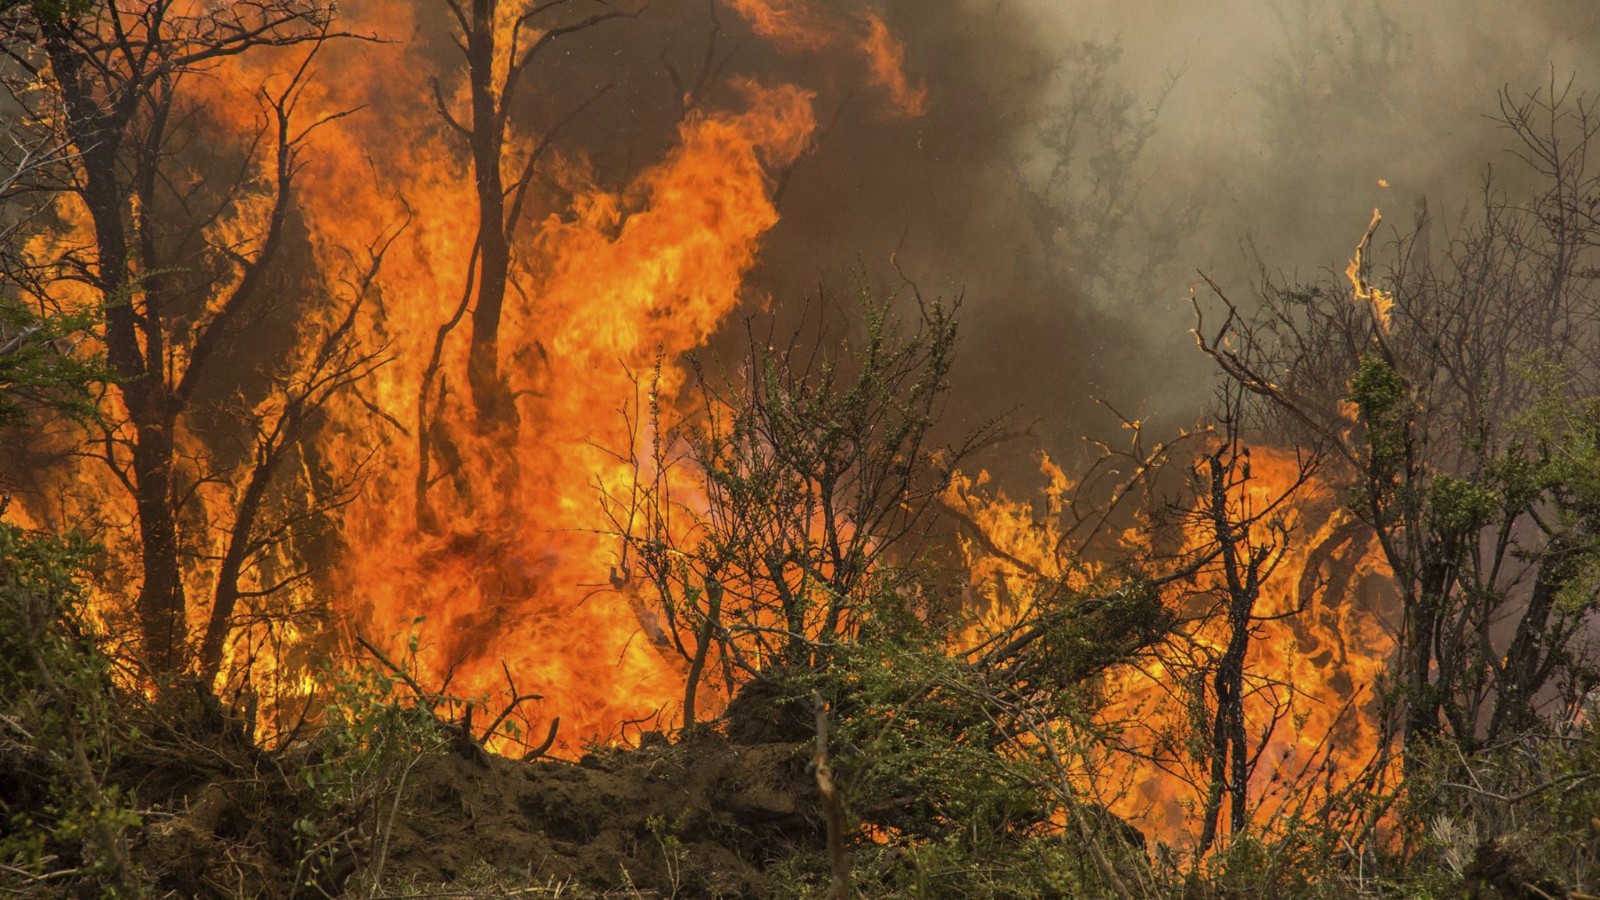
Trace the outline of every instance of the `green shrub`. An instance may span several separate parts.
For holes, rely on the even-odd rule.
[[[7,867],[2,877],[28,883],[74,883],[109,897],[138,892],[127,850],[129,832],[141,822],[132,799],[106,775],[110,763],[128,741],[138,738],[117,715],[120,703],[111,675],[111,663],[97,643],[98,633],[87,614],[82,572],[92,548],[78,539],[29,532],[0,522],[0,761],[0,799],[8,821],[6,834],[0,838],[0,859]]]

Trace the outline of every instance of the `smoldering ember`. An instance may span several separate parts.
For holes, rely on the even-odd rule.
[[[1600,6],[1581,0],[1194,0],[0,0],[0,893],[25,897],[1533,898],[1600,898],[1600,166]]]

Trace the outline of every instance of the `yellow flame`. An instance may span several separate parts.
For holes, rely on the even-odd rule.
[[[1391,327],[1391,311],[1395,302],[1393,294],[1367,282],[1364,275],[1365,255],[1370,241],[1382,219],[1380,209],[1374,208],[1371,221],[1356,249],[1354,255],[1345,273],[1352,285],[1353,295],[1356,302],[1366,304],[1370,309],[1382,333],[1388,334]]]

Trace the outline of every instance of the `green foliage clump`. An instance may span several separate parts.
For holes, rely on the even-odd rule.
[[[858,887],[871,896],[945,897],[1096,896],[1110,894],[1109,880],[1148,881],[1149,868],[1138,832],[1078,793],[1077,775],[1100,739],[1092,722],[1095,696],[1090,675],[1142,645],[1117,623],[1149,608],[1149,591],[1110,592],[1105,599],[1067,597],[1048,615],[1029,616],[1004,642],[968,653],[952,640],[953,624],[924,613],[929,588],[903,572],[874,583],[857,640],[838,648],[830,671],[814,676],[828,697],[837,728],[833,750],[856,827],[855,876]]]
[[[301,850],[297,883],[314,887],[344,867],[351,831],[363,831],[375,835],[360,875],[367,883],[376,884],[382,879],[390,836],[399,817],[408,779],[419,764],[442,751],[447,742],[438,719],[428,707],[407,694],[409,676],[414,669],[418,640],[414,634],[408,642],[403,671],[390,671],[370,662],[323,666],[319,682],[329,687],[311,759],[298,770],[298,778],[312,794],[314,813],[297,819],[292,825]]]
[[[90,387],[107,379],[108,375],[101,360],[77,349],[78,338],[87,333],[94,321],[95,311],[69,315],[42,315],[11,298],[0,296],[0,427],[21,424],[31,408],[48,407],[82,421],[93,418],[97,412]]]
[[[135,879],[127,853],[129,832],[141,823],[131,798],[105,775],[110,762],[137,735],[127,730],[118,714],[119,699],[111,677],[111,663],[97,644],[97,631],[87,614],[82,571],[93,548],[75,538],[34,533],[0,522],[0,761],[0,808],[8,819],[5,836],[0,838],[0,860],[9,876],[76,884],[110,897],[136,893]]]
[[[1466,757],[1443,748],[1412,747],[1403,817],[1405,833],[1413,836],[1403,875],[1409,891],[1445,896],[1576,896],[1600,893],[1600,794],[1593,789],[1600,776],[1600,734],[1592,701],[1565,722],[1554,722]]]
[[[1407,394],[1406,381],[1395,368],[1383,359],[1373,354],[1363,354],[1349,386],[1348,400],[1355,404],[1367,429],[1367,437],[1374,474],[1383,479],[1396,477],[1403,462],[1406,438],[1404,402]]]
[[[1434,478],[1430,485],[1429,510],[1431,524],[1436,532],[1446,535],[1470,534],[1488,525],[1501,507],[1500,495],[1491,487],[1468,479],[1441,475]]]

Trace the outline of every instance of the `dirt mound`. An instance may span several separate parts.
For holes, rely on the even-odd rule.
[[[574,763],[546,760],[524,762],[501,758],[475,761],[452,755],[428,760],[412,773],[388,849],[385,880],[402,883],[454,882],[472,867],[485,865],[539,882],[573,880],[595,890],[634,887],[701,896],[763,896],[777,890],[764,870],[775,861],[822,854],[823,840],[814,783],[805,771],[810,748],[795,743],[733,744],[715,733],[701,732],[676,745],[656,737],[637,749],[593,753]]]

